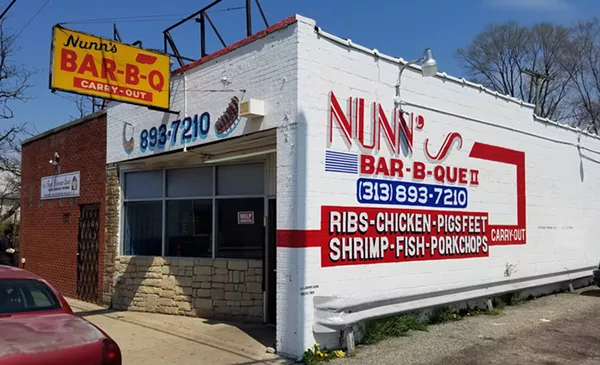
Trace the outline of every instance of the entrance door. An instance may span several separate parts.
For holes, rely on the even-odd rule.
[[[267,242],[268,246],[266,251],[265,270],[266,270],[265,277],[267,281],[267,323],[271,324],[275,324],[276,320],[276,199],[268,199],[268,211],[267,234]]]
[[[99,222],[99,204],[80,205],[79,235],[78,233],[78,251],[77,256],[78,260],[77,273],[77,295],[80,300],[91,302],[97,302],[98,272],[98,258],[99,244],[98,240]]]

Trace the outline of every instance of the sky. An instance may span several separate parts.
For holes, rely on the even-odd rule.
[[[526,25],[545,21],[568,25],[575,21],[600,15],[600,0],[440,0],[418,1],[392,0],[259,0],[270,25],[296,13],[314,19],[323,30],[386,54],[407,59],[420,58],[425,48],[430,47],[441,71],[461,78],[465,74],[453,56],[456,50],[467,45],[488,24],[514,20]],[[141,39],[145,48],[163,48],[162,30],[207,4],[211,0],[99,0],[93,1],[71,0],[17,0],[5,17],[5,30],[13,34],[18,34],[17,45],[13,61],[33,72],[27,101],[9,104],[15,115],[14,120],[2,122],[8,124],[25,122],[39,133],[68,122],[78,114],[75,104],[65,99],[65,93],[52,94],[48,87],[51,31],[54,24],[63,22],[65,27],[109,38],[113,37],[113,23],[117,24],[120,35],[127,44]],[[245,11],[237,8],[244,6],[246,0],[224,0],[209,14],[227,45],[245,37]],[[182,55],[196,60],[200,56],[199,26],[193,21],[171,32]],[[207,37],[207,53],[214,52],[221,47],[215,35],[209,31]],[[253,1],[253,27],[255,32],[264,28],[264,24]],[[0,8],[4,9],[11,0],[0,0]]]

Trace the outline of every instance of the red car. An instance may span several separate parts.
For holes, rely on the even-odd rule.
[[[122,365],[120,348],[106,333],[87,321],[75,315],[65,299],[43,279],[22,269],[0,265],[0,365],[60,365],[68,364],[89,365]]]

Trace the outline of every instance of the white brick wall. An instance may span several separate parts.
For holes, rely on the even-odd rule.
[[[187,143],[190,146],[213,142],[219,139],[215,136],[214,125],[225,110],[232,97],[237,96],[241,102],[251,98],[265,100],[265,116],[262,121],[250,121],[242,117],[239,124],[227,138],[273,128],[285,123],[296,112],[297,63],[296,27],[292,25],[273,33],[191,69],[182,74],[171,77],[171,110],[182,112],[178,115],[149,110],[144,107],[117,103],[108,110],[107,119],[107,163],[114,163],[182,149],[180,127],[176,143],[172,145],[170,137],[165,148],[142,152],[140,148],[140,135],[142,131],[165,124],[171,132],[171,121],[208,112],[211,119],[210,130],[205,139],[198,137],[195,142]],[[126,124],[126,139],[134,138],[134,150],[129,154],[125,151],[123,141],[123,129]]]
[[[279,280],[293,286],[280,295],[290,304],[295,293],[298,303],[298,328],[293,333],[295,344],[292,353],[298,356],[315,342],[335,346],[340,335],[314,333],[314,298],[320,296],[341,298],[350,302],[363,302],[470,287],[479,284],[498,284],[508,279],[504,276],[507,264],[517,267],[509,279],[523,279],[525,285],[537,283],[533,277],[564,271],[587,270],[598,263],[600,248],[597,244],[600,194],[595,188],[600,178],[600,164],[580,157],[576,147],[547,140],[555,139],[577,144],[577,134],[570,130],[534,120],[532,107],[497,97],[476,88],[437,77],[425,78],[409,68],[403,74],[401,94],[407,111],[423,115],[426,121],[424,131],[415,131],[413,160],[426,161],[423,149],[425,137],[431,138],[431,151],[437,151],[447,133],[460,132],[463,138],[462,150],[454,148],[442,165],[480,169],[480,186],[469,188],[468,211],[489,213],[490,224],[516,224],[515,166],[468,158],[474,141],[524,152],[526,164],[527,240],[525,245],[490,246],[489,257],[356,265],[341,267],[321,267],[321,249],[317,247],[280,249],[278,259],[294,264],[291,268],[279,263],[287,271],[280,273]],[[299,58],[298,65],[298,124],[295,130],[295,159],[296,163],[295,192],[299,200],[295,218],[283,227],[301,230],[320,230],[322,218],[320,207],[326,205],[359,207],[356,196],[356,175],[325,172],[325,150],[328,146],[329,93],[333,91],[346,113],[348,97],[365,98],[365,118],[370,126],[373,102],[381,103],[389,119],[392,114],[399,65],[332,41],[316,34],[313,20],[301,18],[298,31]],[[583,136],[580,144],[600,152],[600,139]],[[339,132],[334,130],[334,139],[331,149],[348,151]],[[299,296],[299,288],[307,285],[319,285],[314,296]],[[383,144],[379,156],[392,156]],[[479,119],[505,128],[476,122],[468,119]],[[600,155],[584,151],[587,156],[600,160]],[[400,206],[377,206],[383,209],[404,208]],[[355,142],[350,151],[361,154]],[[411,164],[411,158],[399,155],[405,163]],[[447,295],[443,300],[450,301],[460,296]],[[281,180],[295,179],[278,173]],[[494,287],[487,292],[493,295]],[[437,183],[426,179],[425,183]]]
[[[594,243],[600,231],[598,210],[600,195],[595,188],[600,175],[600,154],[575,148],[579,138],[574,131],[533,119],[533,107],[492,95],[481,89],[440,77],[423,79],[415,70],[407,69],[402,78],[402,99],[408,103],[404,110],[425,117],[425,129],[414,132],[414,150],[411,156],[398,155],[408,165],[420,160],[432,167],[441,164],[426,160],[423,147],[426,138],[430,138],[430,149],[436,152],[448,132],[459,132],[464,140],[460,151],[455,145],[442,165],[479,169],[479,186],[468,186],[468,207],[459,211],[488,213],[490,225],[516,225],[516,168],[511,165],[469,158],[468,153],[476,142],[525,152],[527,239],[524,245],[490,246],[489,257],[322,267],[320,239],[307,234],[308,248],[293,248],[280,245],[277,250],[277,349],[279,353],[298,357],[315,342],[331,346],[338,345],[339,333],[315,328],[315,298],[338,298],[348,303],[368,303],[383,298],[395,299],[423,293],[427,299],[404,306],[410,309],[498,291],[560,279],[560,275],[539,277],[560,272],[587,271],[599,261],[600,247]],[[173,77],[172,108],[191,115],[209,111],[213,125],[234,94],[242,100],[253,98],[265,100],[266,116],[260,125],[242,120],[231,136],[277,127],[277,153],[268,157],[269,180],[276,176],[276,187],[269,188],[269,195],[277,196],[277,230],[283,232],[288,230],[315,232],[322,226],[321,205],[359,207],[356,194],[357,175],[325,172],[325,152],[327,148],[361,154],[356,143],[348,150],[338,130],[333,131],[333,143],[329,145],[329,95],[333,91],[347,114],[347,98],[365,98],[365,124],[370,125],[373,103],[381,103],[389,120],[392,114],[399,64],[335,42],[316,33],[313,20],[297,16],[298,22],[187,72],[184,89],[182,76]],[[127,105],[116,105],[108,111],[108,163],[120,162],[152,154],[138,149],[141,130],[176,120],[176,116]],[[128,155],[123,146],[123,122],[132,124],[136,147]],[[580,144],[600,152],[600,139],[583,135]],[[520,283],[503,285],[507,265],[515,265],[509,279]],[[317,286],[313,294],[301,295],[303,286]],[[378,156],[392,157],[384,142]],[[456,293],[434,298],[434,293],[452,289]],[[247,92],[208,92],[217,89],[243,89]],[[207,138],[196,143],[216,141],[212,128]],[[489,284],[487,291],[471,289],[478,284]],[[402,209],[407,207],[380,205],[381,209]],[[182,149],[180,143],[164,149]],[[423,183],[438,184],[429,177]],[[223,76],[232,82],[223,86]],[[387,313],[397,307],[381,308]],[[128,126],[127,139],[133,134]],[[406,175],[402,181],[413,180]]]
[[[107,163],[123,163],[131,160],[171,151],[180,150],[184,147],[178,139],[176,144],[167,143],[165,149],[145,152],[140,151],[140,135],[143,130],[166,124],[169,131],[173,120],[209,111],[211,118],[211,129],[206,139],[198,139],[187,147],[217,141],[213,127],[217,119],[224,111],[232,97],[236,96],[242,101],[253,98],[265,101],[265,116],[261,122],[248,121],[243,117],[230,137],[278,127],[277,138],[277,149],[279,153],[270,155],[267,163],[269,182],[276,181],[278,185],[269,184],[268,195],[277,197],[277,224],[281,227],[295,227],[297,220],[290,220],[296,207],[296,178],[295,144],[294,140],[297,110],[297,50],[297,24],[292,24],[251,43],[187,71],[185,75],[185,87],[183,75],[172,77],[171,92],[171,109],[181,111],[180,116],[154,111],[142,107],[115,103],[107,112]],[[284,306],[286,300],[277,301],[283,305],[278,312],[278,330],[281,335],[278,341],[285,337],[291,339],[278,347],[291,353],[299,347],[292,335],[297,325],[296,306],[292,303],[289,308]],[[128,140],[133,136],[135,145],[132,153],[127,153],[124,148],[124,138]],[[286,289],[291,286],[280,284],[278,288],[278,297],[287,298]],[[285,266],[297,268],[296,263],[290,263]],[[284,265],[285,261],[281,258],[277,264]],[[289,296],[293,298],[295,291],[291,290]],[[216,90],[236,90],[220,92]],[[222,78],[228,78],[224,84]]]

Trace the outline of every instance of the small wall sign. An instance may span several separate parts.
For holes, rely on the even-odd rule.
[[[41,178],[40,200],[76,197],[80,196],[80,172],[72,172],[63,174],[45,177]]]
[[[247,224],[254,224],[254,211],[242,211],[238,212],[238,225]]]

